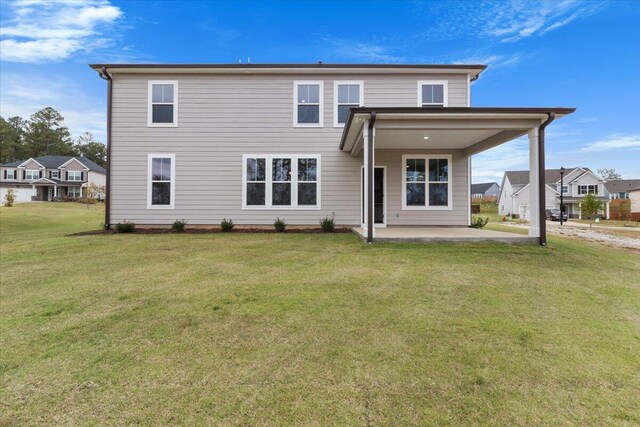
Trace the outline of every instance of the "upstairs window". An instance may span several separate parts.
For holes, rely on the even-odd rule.
[[[16,178],[16,172],[13,168],[12,170],[5,170],[4,173],[4,178],[8,180],[15,180]]]
[[[29,180],[35,180],[40,178],[40,171],[38,170],[25,170],[25,175],[24,179]]]
[[[451,156],[426,156],[408,155],[403,157],[403,210],[426,209],[451,209]]]
[[[149,154],[148,159],[148,209],[173,209],[174,205],[175,191],[175,156],[172,154]]]
[[[82,181],[83,179],[83,173],[80,171],[70,171],[66,172],[66,180],[69,181]]]
[[[55,179],[59,179],[59,171],[57,170],[53,171],[51,171],[50,174],[51,174],[50,177]]]
[[[322,115],[323,109],[323,82],[319,81],[300,81],[294,83],[295,100],[294,111],[294,126],[299,127],[323,127],[323,119]]]
[[[177,111],[178,85],[177,81],[149,81],[148,93],[148,126],[161,127],[173,127],[177,126]]]
[[[579,185],[578,188],[578,195],[594,194],[598,194],[598,186],[596,185]]]
[[[350,108],[364,105],[363,96],[363,82],[359,81],[352,82],[342,81],[336,81],[334,84],[334,127],[342,127],[346,122],[347,116]]]
[[[447,81],[418,81],[418,107],[447,107],[448,101],[447,97],[448,87]]]
[[[562,192],[563,194],[567,194],[569,192],[568,187],[569,186],[562,186]]]
[[[243,208],[270,208],[275,209],[298,208],[319,208],[320,203],[319,184],[319,156],[301,155],[250,155],[244,156],[243,185]]]

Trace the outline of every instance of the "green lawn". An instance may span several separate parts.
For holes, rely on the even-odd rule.
[[[636,425],[640,423],[640,256],[636,253],[551,237],[549,247],[492,244],[382,244],[366,246],[354,235],[252,234],[165,235],[99,235],[68,238],[69,233],[98,228],[103,216],[99,206],[35,203],[0,209],[1,304],[0,309],[0,425],[134,424],[151,425],[404,425],[427,424],[474,425]]]

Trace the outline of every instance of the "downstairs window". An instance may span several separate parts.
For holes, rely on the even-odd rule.
[[[320,204],[319,171],[320,156],[314,155],[246,155],[243,160],[243,208],[270,208],[274,209],[291,208],[319,208]]]

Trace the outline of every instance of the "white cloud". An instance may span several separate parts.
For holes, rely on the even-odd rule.
[[[495,181],[500,183],[505,171],[510,170],[527,170],[529,166],[528,138],[523,137],[491,149],[476,155],[472,159],[472,176],[473,182],[488,182]]]
[[[587,152],[595,152],[617,150],[619,151],[624,150],[640,150],[640,134],[634,134],[630,135],[613,135],[597,141],[589,143],[586,146],[582,147],[580,151]]]
[[[322,41],[330,46],[332,53],[338,55],[343,58],[351,58],[364,61],[384,63],[392,63],[405,62],[405,58],[394,54],[392,48],[378,43],[374,43],[362,42],[344,39],[323,37]]]
[[[422,37],[433,39],[451,39],[474,36],[498,39],[503,42],[512,42],[538,35],[543,35],[578,20],[583,19],[600,11],[608,3],[603,0],[543,0],[539,1],[523,0],[476,0],[478,1],[457,2],[427,3],[419,8],[422,13],[429,14],[435,12],[442,17],[438,24],[432,26],[421,34]]]
[[[80,51],[88,51],[109,45],[110,39],[102,35],[102,28],[108,24],[112,24],[123,16],[121,9],[112,5],[106,0],[60,0],[56,1],[14,0],[3,4],[3,18],[1,22],[0,58],[6,61],[30,63],[52,62],[65,60]]]
[[[0,115],[5,118],[17,116],[27,119],[33,114],[44,107],[51,106],[61,113],[71,133],[74,138],[86,131],[92,132],[98,141],[105,141],[106,133],[106,115],[104,102],[96,102],[95,95],[87,92],[84,88],[74,81],[63,75],[46,76],[38,74],[1,73],[0,78],[0,85],[2,89],[2,96],[0,100]]]
[[[494,55],[477,56],[473,56],[462,59],[463,60],[454,61],[454,64],[484,64],[489,66],[493,69],[504,66],[514,65],[520,62],[522,56],[518,54],[510,55],[502,55],[492,54]]]

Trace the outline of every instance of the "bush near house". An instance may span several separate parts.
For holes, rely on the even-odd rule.
[[[15,201],[15,193],[13,189],[9,189],[5,195],[4,202],[4,206],[8,207],[12,207],[14,205]]]
[[[489,221],[489,217],[476,216],[472,216],[471,221],[470,227],[473,228],[482,228],[486,226]]]
[[[287,224],[284,220],[277,217],[274,223],[274,227],[277,232],[284,232],[286,228]]]
[[[333,212],[332,215],[320,219],[320,223],[321,227],[324,232],[333,232],[335,229],[335,220]]]
[[[187,220],[183,219],[179,220],[176,220],[172,225],[172,230],[178,232],[183,232],[185,229],[187,222]]]
[[[233,221],[232,220],[228,220],[225,218],[224,217],[221,223],[221,228],[222,232],[230,232],[234,229],[235,225]]]
[[[135,230],[135,223],[131,222],[125,220],[123,223],[120,223],[116,224],[115,228],[118,233],[133,233]]]

